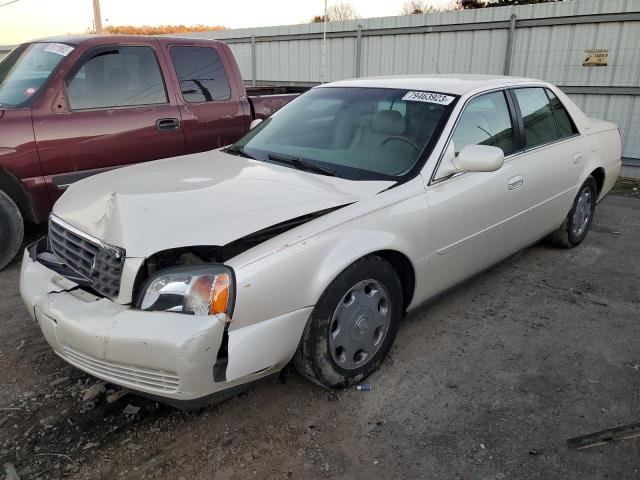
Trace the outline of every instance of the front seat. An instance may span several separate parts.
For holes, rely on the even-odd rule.
[[[372,156],[368,159],[371,163],[385,165],[383,169],[377,170],[392,174],[397,174],[404,171],[413,165],[418,154],[415,148],[404,141],[395,139],[387,140],[395,136],[404,136],[406,128],[405,120],[401,113],[395,110],[383,110],[376,113],[370,124],[364,128],[358,142],[358,146],[372,152]]]

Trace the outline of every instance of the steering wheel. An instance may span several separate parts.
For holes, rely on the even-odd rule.
[[[415,150],[419,150],[420,148],[412,139],[406,136],[402,135],[396,135],[386,138],[382,143],[382,145],[384,145],[388,142],[392,140],[399,140],[404,142],[408,144],[414,148]]]

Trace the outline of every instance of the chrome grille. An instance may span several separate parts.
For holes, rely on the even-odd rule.
[[[98,292],[108,297],[115,297],[119,294],[120,282],[125,255],[123,250],[103,244],[97,240],[91,239],[68,227],[51,217],[49,224],[49,242],[52,252],[62,260],[67,266],[88,279],[92,287]]]

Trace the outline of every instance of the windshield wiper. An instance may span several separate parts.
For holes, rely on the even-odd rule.
[[[336,176],[336,173],[332,170],[322,167],[306,161],[298,157],[287,157],[273,154],[269,154],[267,159],[277,162],[292,166],[294,168],[320,174],[328,176]]]
[[[222,150],[226,153],[232,154],[236,155],[255,160],[257,160],[257,159],[245,151],[243,147],[236,145],[232,145]]]

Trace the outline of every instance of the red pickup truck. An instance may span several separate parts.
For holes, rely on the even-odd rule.
[[[249,96],[236,62],[228,46],[222,42],[164,37],[114,36],[92,36],[50,38],[19,45],[0,64],[0,270],[13,259],[23,241],[24,221],[39,223],[46,221],[52,205],[70,183],[102,171],[130,164],[214,149],[234,142],[248,131],[252,120],[265,118],[295,97],[283,87],[255,89],[264,95]]]

